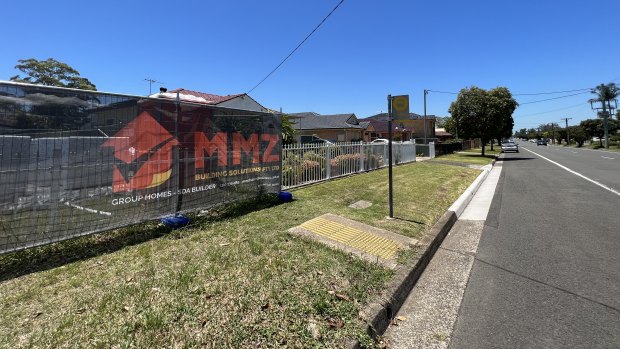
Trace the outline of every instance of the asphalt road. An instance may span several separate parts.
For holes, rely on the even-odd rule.
[[[503,160],[503,169],[483,231],[471,274],[466,288],[450,343],[451,348],[620,348],[620,194],[620,154],[522,144],[522,151],[517,154],[507,154]],[[565,168],[545,160],[541,156],[556,162]]]

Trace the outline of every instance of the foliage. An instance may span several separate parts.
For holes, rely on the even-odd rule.
[[[457,126],[461,136],[464,138],[480,138],[482,143],[482,155],[486,154],[484,145],[490,140],[512,135],[512,125],[513,127],[512,113],[518,105],[507,88],[499,87],[489,91],[474,86],[469,88],[465,88],[460,91],[456,101],[452,102],[449,111]]]
[[[42,61],[32,58],[18,60],[19,64],[14,67],[25,74],[23,78],[18,75],[11,77],[10,80],[12,81],[59,87],[73,88],[87,90],[96,90],[96,86],[86,78],[80,76],[78,71],[65,63],[56,60],[52,58]]]
[[[292,144],[296,143],[295,138],[297,131],[295,130],[288,114],[282,114],[282,135],[283,143],[286,144]]]
[[[602,104],[603,108],[609,110],[610,104],[611,101],[617,98],[620,93],[620,88],[614,83],[609,83],[607,84],[601,84],[591,91],[592,93],[596,95],[596,98],[590,99],[589,102],[594,103],[599,102]]]
[[[451,117],[445,117],[444,120],[444,125],[443,127],[445,128],[446,132],[450,133],[456,136],[458,134],[456,125],[454,119]]]
[[[512,134],[512,130],[514,126],[514,121],[512,115],[518,104],[508,89],[504,87],[498,87],[488,91],[490,103],[491,112],[496,114],[496,118],[501,120],[501,124],[495,137],[498,141],[498,144],[501,143],[501,139],[510,138]]]
[[[599,138],[600,143],[601,147],[603,145],[602,140],[604,136],[604,120],[600,119],[587,119],[580,122],[580,125],[584,130],[588,138],[592,138],[595,137]],[[612,119],[608,119],[608,129],[610,133],[616,132],[614,131],[618,129],[618,122]]]
[[[569,127],[569,129],[571,140],[574,140],[577,144],[578,147],[582,147],[584,142],[588,139],[588,137],[584,129],[580,126],[571,126],[573,127]]]

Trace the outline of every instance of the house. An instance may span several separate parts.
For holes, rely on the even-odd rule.
[[[313,112],[289,113],[289,119],[293,125],[293,127],[297,132],[297,142],[301,142],[301,139],[305,136],[313,136],[334,142],[343,142],[358,141],[363,139],[363,134],[365,127],[361,125],[355,114],[351,113],[347,114],[337,114],[323,115]]]
[[[435,129],[435,115],[426,115],[426,129],[425,126],[425,120],[424,116],[414,113],[409,113],[409,118],[401,120],[393,120],[392,124],[393,126],[392,132],[396,135],[400,136],[402,140],[417,139],[423,139],[432,140],[436,138]],[[370,141],[377,138],[387,138],[388,134],[388,113],[380,113],[361,120],[359,122],[370,122],[369,126],[364,133],[364,141]],[[425,128],[426,130],[426,138],[425,135]]]
[[[151,95],[152,98],[163,98],[176,99],[178,94],[181,101],[200,103],[227,108],[263,112],[269,112],[269,110],[261,105],[246,93],[223,96],[179,88],[171,91],[165,91]]]
[[[445,128],[436,128],[435,131],[436,138],[438,139],[438,142],[444,142],[450,139],[453,139],[454,137],[453,135],[445,130]]]
[[[376,139],[382,138],[387,140],[388,136],[388,122],[386,121],[370,119],[371,120],[365,119],[369,121],[360,121],[360,124],[366,125],[363,138],[365,142],[370,142]],[[392,139],[398,141],[403,141],[412,139],[415,132],[414,128],[408,128],[399,122],[392,122]]]

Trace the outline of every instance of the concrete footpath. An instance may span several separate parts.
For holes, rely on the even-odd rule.
[[[392,323],[383,336],[382,340],[386,348],[448,348],[450,339],[473,264],[479,241],[502,169],[500,160],[478,184],[472,185],[473,192],[462,195],[462,200],[471,200],[467,204],[457,201],[451,210],[455,211],[458,219],[431,260],[402,306],[394,317]]]

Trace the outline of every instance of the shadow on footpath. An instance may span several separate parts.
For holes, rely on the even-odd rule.
[[[189,226],[175,230],[156,221],[150,221],[123,228],[112,230],[36,247],[0,255],[0,282],[2,282],[32,273],[44,271],[60,267],[74,262],[88,259],[120,250],[126,247],[140,244],[155,239],[163,237],[170,239],[181,239],[192,235],[205,223],[225,220],[241,216],[251,212],[258,211],[281,204],[278,199],[269,197],[215,207],[208,210],[206,215],[188,215],[192,222]]]

